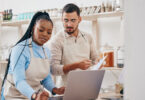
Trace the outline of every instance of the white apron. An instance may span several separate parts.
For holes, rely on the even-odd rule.
[[[26,74],[26,80],[29,85],[36,91],[38,91],[41,87],[42,89],[42,85],[40,84],[40,80],[41,81],[48,76],[48,75],[50,71],[50,67],[49,60],[47,59],[37,58],[34,57],[32,47],[30,47],[31,59],[30,64],[27,70],[26,71],[25,76]],[[15,87],[15,85],[13,81],[13,76],[10,74],[8,74],[8,76],[4,86],[4,94],[5,100],[29,100],[26,96],[22,95]],[[47,58],[47,56],[44,50],[45,56],[45,58]]]
[[[70,40],[69,42],[69,38],[64,38],[64,44],[63,51],[62,64],[65,65],[70,64],[81,61],[85,59],[90,59],[90,46],[88,38],[84,35],[84,37],[82,37],[82,33],[80,31],[79,34],[80,36],[78,40],[77,38],[76,44],[74,41],[73,44]],[[67,76],[68,75],[62,75],[62,80],[61,84],[62,86],[66,86]],[[83,51],[85,50],[83,49],[89,49],[87,50]],[[64,37],[66,33],[67,34],[66,32],[64,35]],[[83,44],[82,42],[83,40]]]

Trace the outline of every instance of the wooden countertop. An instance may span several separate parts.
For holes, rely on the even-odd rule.
[[[119,93],[112,92],[109,92],[105,93],[100,93],[98,99],[95,100],[106,100],[104,99],[100,99],[103,98],[116,98],[114,97],[119,98],[121,98],[123,95]]]

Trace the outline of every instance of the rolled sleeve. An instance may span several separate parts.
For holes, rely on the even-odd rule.
[[[52,92],[53,88],[55,87],[54,83],[50,74],[45,78],[45,79],[41,81],[41,83],[45,88],[51,92]]]
[[[62,42],[61,38],[56,39],[58,38],[54,38],[54,40],[52,40],[50,44],[51,58],[51,71],[53,75],[64,75],[63,68],[64,65],[60,64],[62,63],[62,59],[63,47],[62,49],[63,45],[62,47]]]
[[[91,35],[90,40],[91,40],[90,47],[90,59],[92,60],[92,64],[95,64],[97,62],[98,56],[95,42],[93,37]]]

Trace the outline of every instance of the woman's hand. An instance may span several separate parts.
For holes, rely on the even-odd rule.
[[[53,88],[53,93],[57,94],[61,95],[59,94],[64,94],[65,88],[66,87],[61,87],[59,88]]]
[[[49,93],[45,91],[42,91],[38,93],[37,96],[36,100],[48,100],[49,96]]]

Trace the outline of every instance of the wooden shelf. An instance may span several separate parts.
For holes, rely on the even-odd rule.
[[[116,12],[108,12],[95,14],[91,15],[88,15],[82,16],[83,21],[84,20],[89,20],[90,21],[97,20],[97,18],[101,18],[114,17],[119,17],[123,16],[124,12],[123,11],[120,11]],[[1,26],[19,26],[23,24],[27,24],[31,21],[29,20],[22,20],[20,21],[3,21],[1,24]],[[51,18],[54,22],[57,21],[61,20],[61,17],[51,17]]]
[[[3,26],[19,26],[23,24],[28,24],[30,20],[23,20],[19,21],[5,21],[0,24]]]
[[[83,20],[92,20],[90,21],[94,20],[97,20],[97,18],[101,18],[114,17],[119,17],[123,16],[124,12],[123,11],[119,11],[117,12],[110,12],[100,13],[93,15],[82,16]]]
[[[112,67],[103,67],[102,70],[122,70],[124,68]]]

